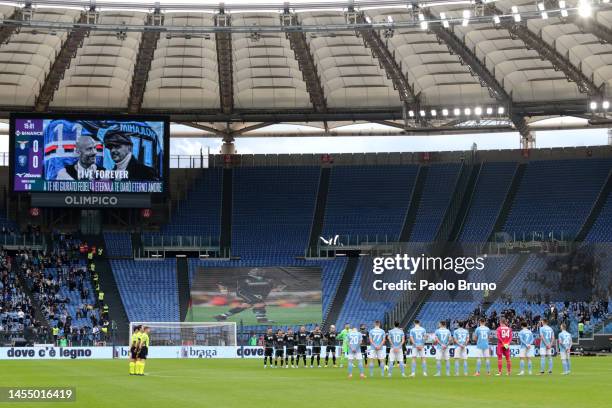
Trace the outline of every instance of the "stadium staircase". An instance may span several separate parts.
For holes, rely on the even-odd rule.
[[[25,294],[30,300],[34,310],[34,315],[35,319],[45,326],[50,329],[49,323],[43,312],[40,304],[37,299],[33,294],[26,280],[25,274],[18,263],[14,261],[12,265],[12,270],[18,280],[22,290]]]
[[[576,242],[580,242],[584,241],[595,222],[599,217],[606,202],[606,201],[612,192],[612,170],[610,170],[605,183],[604,183],[590,212],[584,223],[578,233],[575,239]]]
[[[466,217],[470,208],[479,176],[482,169],[482,163],[477,163],[472,166],[468,182],[461,201],[461,203],[448,239],[449,242],[455,242],[459,236],[465,222]]]
[[[48,252],[52,252],[53,248],[53,234],[50,232],[48,232],[44,234],[44,246]]]
[[[488,240],[492,240],[496,233],[496,232],[501,231],[506,223],[520,185],[522,181],[523,177],[525,173],[527,164],[522,163],[518,165],[511,184],[507,193],[502,207],[495,223],[494,227]]]
[[[408,242],[412,232],[412,228],[416,219],[419,205],[423,191],[429,168],[428,166],[419,166],[419,168],[411,195],[410,202],[404,221],[399,239],[400,242]]]
[[[176,257],[177,281],[178,292],[179,314],[180,321],[185,321],[188,312],[190,300],[190,282],[188,260],[186,256]]]
[[[356,256],[349,256],[348,261],[344,270],[340,281],[336,289],[336,292],[333,297],[328,310],[327,313],[324,312],[325,319],[322,325],[322,330],[326,332],[331,324],[342,323],[340,322],[336,322],[339,316],[346,299],[348,292],[356,272],[360,257],[354,254]]]
[[[327,167],[320,168],[321,169],[314,214],[310,233],[308,251],[308,256],[318,256],[317,252],[318,242],[322,232],[328,193],[331,173],[331,168]]]
[[[143,248],[142,236],[141,233],[137,232],[133,232],[132,234],[131,232],[131,238],[132,250],[134,254],[138,254],[142,252]]]
[[[115,341],[119,344],[126,344],[129,340],[129,322],[122,299],[119,292],[108,256],[108,252],[106,249],[103,235],[90,235],[81,237],[84,241],[99,248],[104,248],[103,255],[95,257],[95,265],[99,278],[100,289],[104,294],[104,301],[109,307],[109,320],[115,323],[116,327],[116,334]]]
[[[431,256],[443,256],[447,251],[452,242],[450,242],[451,234],[460,217],[462,208],[464,212],[463,217],[465,217],[472,195],[480,166],[475,165],[470,161],[463,161],[459,174],[455,183],[452,196],[444,214],[442,221],[435,235],[435,239],[428,254]],[[399,321],[402,327],[406,327],[414,320],[429,297],[429,291],[420,291],[416,299],[412,299],[412,293],[407,292],[403,299],[397,302],[393,310],[386,315],[387,324],[390,325],[395,321]]]
[[[505,293],[506,289],[513,279],[521,270],[528,260],[530,255],[529,253],[521,253],[517,258],[516,262],[512,267],[507,269],[499,281],[496,290],[491,293],[483,302],[483,310],[488,310],[493,304],[501,295]]]
[[[221,254],[231,254],[232,220],[232,216],[233,182],[233,172],[231,168],[223,169],[222,193],[221,214],[221,223],[220,242]]]

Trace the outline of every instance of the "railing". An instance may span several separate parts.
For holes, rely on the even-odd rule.
[[[575,235],[562,231],[550,231],[546,232],[542,231],[528,231],[519,233],[515,232],[511,233],[503,232],[499,232],[494,235],[492,242],[544,242],[567,241],[571,241],[575,239]]]
[[[316,248],[307,248],[305,255],[307,257],[334,257],[337,252],[343,252],[349,250],[370,250],[374,246],[378,246],[390,244],[396,244],[398,241],[396,236],[391,236],[384,234],[379,235],[377,234],[336,234],[338,235],[323,236],[319,237]]]
[[[45,243],[44,236],[40,235],[16,234],[7,233],[5,234],[0,233],[0,246],[10,249],[16,249],[20,248],[29,247],[33,249],[42,249]]]
[[[171,235],[158,235],[144,234],[141,236],[143,247],[146,248],[158,248],[163,249],[184,248],[202,249],[207,248],[219,248],[219,238],[210,236],[193,236]]]
[[[169,255],[173,256],[177,253],[197,253],[200,257],[223,258],[229,258],[230,254],[229,250],[221,251],[219,237],[204,236],[164,235],[155,233],[141,234],[142,248],[135,249],[133,254],[134,258],[157,259],[161,259]]]
[[[210,156],[206,154],[207,155],[170,155],[169,162],[169,167],[174,169],[175,168],[208,168],[210,163]]]

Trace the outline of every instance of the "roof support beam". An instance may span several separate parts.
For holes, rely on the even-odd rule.
[[[579,27],[583,31],[594,35],[600,40],[609,44],[612,44],[612,29],[611,29],[600,24],[596,21],[595,16],[588,19],[582,18],[579,16],[572,16],[570,21]]]
[[[230,136],[235,136],[242,135],[249,132],[262,128],[275,124],[272,122],[261,122],[263,123],[258,123],[253,125],[247,126],[243,128],[235,130],[230,132]]]
[[[441,24],[432,24],[430,30],[435,33],[439,40],[445,43],[451,52],[459,57],[461,63],[467,65],[471,74],[479,79],[481,86],[485,87],[489,90],[489,94],[499,102],[505,105],[509,113],[510,119],[519,133],[524,137],[528,137],[530,133],[525,120],[524,116],[513,112],[512,98],[506,91],[502,84],[499,83],[494,75],[467,45],[456,36],[452,28],[448,29],[444,28]],[[436,18],[427,7],[423,11],[427,18],[434,19]]]
[[[50,103],[53,98],[55,92],[59,87],[59,85],[72,61],[76,57],[77,51],[83,44],[84,38],[89,35],[89,29],[82,27],[78,27],[68,32],[68,35],[59,52],[48,74],[47,75],[35,102],[35,112],[43,112],[47,111]],[[81,15],[79,22],[85,24],[91,21],[92,18],[95,19],[95,11],[91,10]]]
[[[219,136],[223,137],[227,135],[227,132],[212,126],[203,125],[203,124],[195,122],[176,122],[176,123],[196,129],[211,133],[217,136]]]
[[[597,37],[600,41],[612,44],[612,30],[608,27],[606,27],[597,22],[596,11],[592,17],[584,18],[577,14],[571,14],[566,18],[562,18],[562,21],[567,21],[568,23],[572,23],[579,27],[583,32],[592,34]],[[558,0],[544,0],[545,8],[553,10],[558,8]]]
[[[16,32],[19,25],[2,24],[0,28],[0,45],[8,43],[11,36]],[[11,20],[21,20],[21,11],[19,8],[15,8],[15,10],[9,18]]]
[[[470,48],[456,36],[452,29],[446,29],[440,24],[431,24],[430,29],[437,37],[440,41],[445,43],[449,50],[459,58],[461,63],[467,66],[471,74],[475,77],[479,79],[481,86],[488,88],[490,95],[499,102],[505,104],[509,107],[511,103],[511,98],[504,88]],[[436,18],[428,8],[421,9],[427,18],[433,19]]]
[[[374,58],[378,60],[380,65],[385,71],[387,76],[393,83],[394,87],[398,92],[400,98],[405,105],[416,111],[420,109],[420,95],[416,94],[406,75],[402,71],[400,64],[398,64],[393,53],[391,53],[386,44],[382,39],[378,31],[372,29],[368,30],[358,30],[356,34],[362,36],[365,46],[370,49]],[[347,15],[348,19],[356,24],[365,24],[366,20],[362,12],[349,11]]]
[[[554,69],[562,71],[568,79],[576,84],[580,92],[593,96],[602,96],[603,90],[595,85],[593,81],[589,78],[578,68],[573,65],[570,61],[557,51],[555,47],[551,46],[538,35],[529,29],[526,24],[515,22],[507,17],[503,17],[499,25],[503,28],[509,31],[512,36],[519,39],[524,42],[527,47],[536,51],[542,59],[547,60],[553,65]],[[496,15],[501,16],[505,14],[492,4],[488,4],[486,9],[489,15]]]
[[[233,111],[234,105],[233,94],[233,73],[232,50],[232,38],[229,30],[215,33],[217,55],[219,88],[221,108],[224,114],[229,114]],[[215,26],[220,27],[231,27],[231,22],[230,15],[224,13],[223,8],[220,13],[215,16]]]
[[[151,65],[160,35],[158,31],[145,30],[142,34],[135,66],[132,81],[128,103],[128,113],[138,113],[141,108]],[[148,15],[147,25],[152,26],[159,26],[163,25],[163,16],[158,8],[152,14]]]
[[[327,103],[324,95],[324,91],[317,68],[304,32],[298,31],[290,31],[285,34],[290,43],[291,50],[293,50],[309,94],[312,105],[316,111],[324,112],[327,108]],[[281,16],[281,23],[285,26],[298,26],[300,25],[296,14],[292,14],[287,10]]]

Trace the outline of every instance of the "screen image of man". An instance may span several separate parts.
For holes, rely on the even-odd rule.
[[[96,159],[97,151],[96,147],[97,143],[95,139],[90,136],[81,136],[76,139],[76,145],[75,150],[78,156],[78,160],[74,163],[66,166],[58,171],[56,180],[92,180],[96,178],[96,172],[105,170],[103,167],[96,164]]]
[[[110,156],[114,164],[113,170],[127,173],[125,179],[132,181],[149,181],[159,179],[154,169],[143,164],[133,155],[133,143],[130,135],[116,128],[111,128],[105,134],[104,141],[105,148],[109,150]],[[120,176],[115,179],[122,179]]]

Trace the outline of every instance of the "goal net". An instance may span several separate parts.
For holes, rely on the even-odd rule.
[[[237,331],[235,322],[130,322],[130,337],[136,326],[146,326],[150,328],[150,345],[155,346],[237,346]]]

